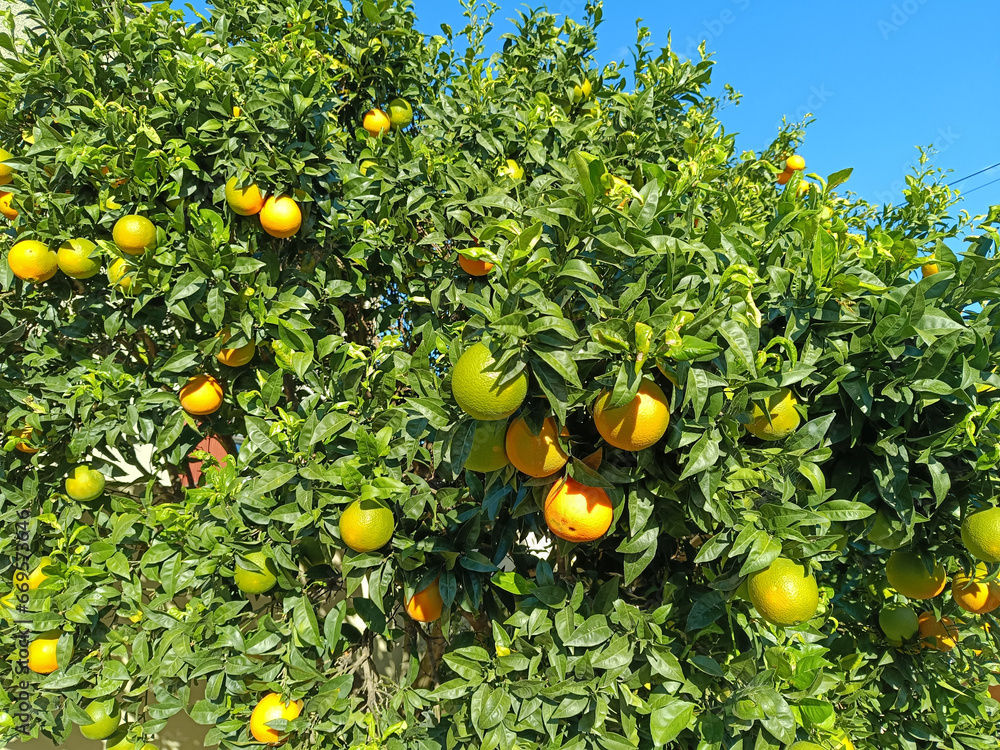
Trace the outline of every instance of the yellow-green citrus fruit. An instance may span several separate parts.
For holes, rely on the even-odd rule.
[[[750,423],[746,425],[746,430],[759,439],[770,441],[782,440],[790,435],[797,429],[801,422],[801,418],[796,408],[797,400],[788,388],[783,388],[767,399],[767,412],[764,411],[758,403],[754,404]]]
[[[927,568],[922,557],[913,551],[905,550],[896,550],[890,557],[886,565],[886,573],[889,583],[897,592],[910,599],[922,600],[936,597],[944,590],[947,579],[946,573],[942,565],[930,558],[931,568]]]
[[[8,177],[13,173],[13,168],[5,163],[8,160],[12,158],[12,154],[4,149],[0,148],[0,177]]]
[[[573,90],[573,99],[576,104],[590,97],[592,90],[592,84],[589,79],[585,79],[581,84],[575,84]]]
[[[917,613],[911,608],[903,604],[894,603],[884,606],[879,615],[879,624],[889,641],[897,645],[915,637],[919,630],[919,622]]]
[[[71,239],[62,244],[57,253],[57,260],[60,270],[72,278],[81,279],[89,278],[100,272],[101,262],[99,255],[95,252],[96,244],[87,239]]]
[[[102,740],[112,735],[121,722],[120,708],[113,701],[103,700],[95,700],[90,702],[85,710],[92,720],[90,724],[80,725],[80,730],[84,737],[93,740]]]
[[[122,252],[132,255],[138,255],[150,249],[156,249],[156,229],[150,220],[144,216],[130,215],[121,218],[117,221],[113,229],[113,238],[116,245]]]
[[[106,480],[102,473],[87,466],[81,465],[74,468],[73,472],[65,481],[66,494],[72,499],[81,502],[89,502],[100,496],[104,492]]]
[[[38,564],[28,577],[27,583],[29,590],[37,589],[49,576],[43,572],[45,567],[51,565],[52,561],[49,556],[44,556],[39,560]]]
[[[120,726],[112,735],[105,740],[104,750],[135,750],[135,741],[128,739],[128,727],[124,726]]]
[[[15,243],[10,249],[7,256],[7,262],[12,271],[19,279],[33,283],[40,283],[51,279],[58,270],[58,261],[57,254],[49,249],[44,243],[32,239]]]
[[[289,721],[296,719],[300,714],[303,705],[301,701],[291,702],[286,702],[283,697],[275,693],[270,693],[260,700],[252,712],[249,725],[252,736],[259,742],[273,745],[283,743],[285,736],[266,724],[271,721],[282,719]]]
[[[405,127],[411,123],[413,115],[412,108],[408,101],[402,98],[396,98],[391,101],[388,108],[388,117],[393,128],[401,128]]]
[[[394,532],[395,522],[392,510],[383,501],[371,499],[359,499],[350,504],[342,513],[339,523],[340,535],[345,544],[356,552],[366,553],[380,549],[388,543]]]
[[[940,270],[938,264],[934,263],[924,264],[921,268],[921,273],[923,278],[927,278],[929,276],[937,274]]]
[[[532,477],[539,478],[550,476],[563,468],[568,461],[568,455],[562,448],[559,442],[555,420],[551,417],[546,418],[538,435],[533,434],[525,419],[519,416],[508,427],[505,440],[506,453],[511,463],[520,471]]]
[[[876,514],[872,527],[866,537],[870,542],[884,549],[893,550],[899,549],[906,541],[907,533],[905,529],[893,531],[890,520],[888,516],[883,510],[879,509]]]
[[[500,387],[501,373],[494,369],[496,362],[487,346],[479,342],[464,352],[455,366],[452,375],[452,391],[457,404],[470,416],[481,421],[494,421],[508,418],[521,406],[527,394],[528,380],[526,372],[522,370],[514,379]]]
[[[241,561],[237,560],[234,572],[234,581],[239,589],[245,593],[254,594],[263,594],[275,586],[277,582],[278,571],[273,561],[261,549],[243,555],[244,559],[256,566],[257,570],[245,567]]]
[[[141,284],[135,277],[136,267],[122,258],[118,258],[112,262],[107,271],[107,275],[109,284],[125,294],[139,291]]]
[[[504,165],[499,168],[498,173],[500,176],[505,177],[504,176],[516,181],[522,179],[524,175],[524,170],[515,159],[507,159]]]
[[[968,515],[963,522],[961,530],[962,540],[970,554],[977,559],[989,563],[995,563],[1000,562],[1000,508],[990,508]]]
[[[18,217],[19,213],[13,205],[14,194],[8,192],[0,191],[0,214],[12,221]]]
[[[751,574],[748,579],[748,589],[751,602],[763,619],[775,625],[789,626],[811,619],[817,611],[819,602],[818,587],[815,577],[803,566],[787,558],[777,558],[768,568]]]
[[[227,181],[225,188],[225,197],[230,208],[239,215],[250,216],[259,213],[264,204],[264,198],[258,186],[252,182],[241,182],[234,176]]]
[[[506,452],[505,443],[507,424],[501,420],[496,421],[476,422],[472,447],[464,465],[466,470],[484,473],[498,470],[507,466],[510,462]]]
[[[606,407],[612,395],[610,390],[603,391],[595,402],[594,419],[597,429],[606,442],[623,450],[630,451],[640,451],[653,445],[663,437],[669,425],[670,417],[667,399],[661,388],[651,380],[646,379],[642,383],[635,397],[624,405],[613,409]]]
[[[365,114],[363,120],[363,128],[373,137],[379,137],[390,129],[391,123],[389,116],[381,109],[375,108]]]

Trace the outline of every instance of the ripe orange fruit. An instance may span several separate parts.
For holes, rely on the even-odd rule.
[[[9,220],[13,220],[17,218],[19,214],[12,204],[13,200],[13,194],[8,192],[0,191],[0,213]]]
[[[748,590],[751,603],[764,620],[776,625],[789,626],[811,619],[816,613],[819,603],[818,587],[815,577],[804,566],[786,558],[777,558],[768,568],[751,574],[748,578]]]
[[[800,171],[805,169],[805,159],[800,155],[797,154],[790,157],[786,160],[786,171]]]
[[[133,292],[138,292],[141,288],[141,282],[134,276],[137,269],[135,265],[128,263],[124,258],[116,258],[107,269],[107,277],[110,285],[116,288],[124,294],[129,294]]]
[[[373,137],[379,137],[390,129],[391,125],[391,121],[388,115],[382,109],[374,108],[364,115],[363,122],[364,129]]]
[[[430,585],[420,591],[414,593],[412,597],[406,603],[407,614],[413,619],[419,622],[433,622],[440,618],[443,610],[443,601],[440,593],[439,580],[437,577]]]
[[[264,198],[256,184],[252,182],[248,183],[238,181],[237,177],[233,176],[227,182],[225,188],[225,197],[228,205],[234,212],[242,216],[250,216],[260,212],[264,204]]]
[[[555,420],[551,417],[546,418],[538,435],[534,435],[523,417],[517,417],[508,428],[505,440],[506,453],[511,463],[520,471],[532,477],[538,478],[550,476],[563,468],[568,461],[568,456],[561,446],[558,439]],[[564,427],[563,434],[568,435]]]
[[[341,538],[348,547],[357,552],[365,553],[380,549],[388,543],[394,533],[395,521],[391,508],[380,500],[368,499],[359,499],[350,504],[341,514],[339,525]]]
[[[469,275],[478,277],[487,275],[494,266],[494,264],[486,261],[467,258],[463,255],[459,255],[459,265]]]
[[[132,255],[138,255],[150,249],[155,249],[157,243],[155,227],[149,219],[143,216],[133,215],[121,217],[113,227],[113,239],[116,245],[122,252]]]
[[[182,408],[190,414],[201,416],[211,414],[218,410],[223,400],[223,387],[212,375],[202,374],[190,378],[180,390],[180,400]]]
[[[464,470],[484,473],[498,470],[508,466],[510,462],[506,452],[505,444],[507,428],[507,423],[501,421],[476,422],[472,447],[464,465]]]
[[[646,379],[642,383],[635,397],[625,405],[612,409],[606,407],[612,395],[610,390],[603,391],[595,402],[594,419],[597,428],[604,440],[614,446],[627,451],[640,451],[653,445],[663,437],[669,425],[670,415],[666,396],[660,387],[653,381]]]
[[[949,652],[955,647],[959,635],[959,631],[950,618],[945,617],[939,622],[931,611],[925,611],[919,615],[919,630],[923,647],[945,652]]]
[[[281,695],[274,693],[269,693],[262,698],[252,711],[249,726],[252,736],[259,742],[269,744],[278,744],[284,742],[286,737],[275,729],[267,725],[268,722],[279,719],[292,721],[300,715],[303,705],[302,701],[286,702]]]
[[[551,532],[562,540],[578,543],[590,542],[600,538],[608,531],[613,520],[613,508],[610,498],[602,488],[585,485],[567,476],[564,480],[556,482],[548,492],[544,505],[544,518]]]
[[[32,440],[34,429],[31,425],[12,431],[13,436],[20,438],[20,442],[16,443],[15,448],[22,453],[31,454],[37,453],[39,449],[26,442]]]
[[[952,581],[952,594],[955,601],[962,609],[975,614],[985,614],[993,611],[1000,607],[1000,585],[995,581],[986,582],[981,580],[989,575],[985,565],[980,563],[971,577],[964,571],[955,575]]]
[[[795,173],[787,169],[778,175],[777,179],[778,185],[786,185],[794,174]]]
[[[920,600],[933,598],[939,595],[945,588],[947,577],[943,566],[931,557],[931,570],[927,568],[921,556],[910,550],[896,550],[890,557],[886,565],[886,573],[890,586],[907,598]]]
[[[59,668],[57,661],[57,650],[58,640],[62,631],[58,630],[50,630],[41,634],[30,643],[28,649],[28,666],[30,670],[40,674],[49,674]]]
[[[265,231],[270,235],[277,238],[286,238],[295,234],[301,226],[302,220],[302,213],[297,203],[290,197],[286,195],[276,197],[272,196],[267,199],[260,211],[260,222]]]
[[[470,416],[481,421],[492,421],[505,419],[513,414],[522,404],[527,394],[528,381],[526,372],[522,370],[515,378],[499,387],[501,373],[494,369],[496,362],[487,346],[478,342],[464,352],[454,367],[452,375],[452,391],[457,404]]]
[[[252,564],[256,569],[245,567],[238,558],[234,570],[234,581],[238,588],[245,593],[254,594],[263,594],[275,586],[277,582],[278,571],[273,560],[266,555],[262,550],[256,550],[243,555],[246,561]]]
[[[19,279],[33,283],[40,283],[51,279],[58,270],[58,261],[57,254],[49,249],[44,243],[33,240],[27,240],[15,243],[8,252],[7,261],[11,270]]]
[[[970,554],[977,559],[989,563],[995,563],[1000,562],[1000,508],[993,507],[970,514],[964,519],[961,530],[962,540]]]
[[[231,367],[239,367],[245,365],[251,361],[255,355],[256,349],[255,342],[251,341],[243,346],[235,348],[223,348],[217,355],[217,360],[221,363]],[[231,334],[228,329],[224,329],[221,334],[224,343],[229,341]]]
[[[57,253],[57,260],[59,269],[72,278],[79,279],[86,279],[98,274],[102,266],[99,254],[94,252],[96,248],[96,244],[86,238],[68,240],[61,245]]]
[[[761,440],[770,441],[782,440],[792,434],[799,426],[801,422],[801,417],[796,409],[797,400],[788,388],[783,388],[767,399],[767,413],[762,409],[759,403],[755,403],[751,415],[751,422],[745,425],[748,432]]]
[[[929,263],[925,264],[921,267],[921,273],[923,278],[933,275],[938,273],[940,269],[937,263]]]

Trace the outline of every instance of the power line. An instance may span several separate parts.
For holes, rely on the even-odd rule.
[[[948,186],[953,186],[970,178],[978,175],[1000,166],[1000,162],[980,170],[976,172],[959,179],[951,182]]]
[[[1000,181],[1000,177],[989,182],[969,190],[962,195],[966,196],[980,189],[987,187],[996,183]]]

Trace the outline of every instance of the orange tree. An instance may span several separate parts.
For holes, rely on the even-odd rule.
[[[164,4],[34,0],[18,38],[8,17],[0,37],[3,214],[9,218],[0,281],[0,397],[6,430],[0,481],[4,630],[0,730],[66,739],[76,723],[91,737],[112,733],[107,746],[140,748],[181,711],[207,727],[209,745],[286,741],[289,748],[873,748],[994,748],[998,537],[994,475],[997,465],[997,212],[976,221],[948,214],[957,199],[923,159],[897,207],[876,207],[837,192],[850,173],[805,178],[801,126],[787,126],[764,153],[737,153],[717,114],[736,92],[708,93],[712,63],[652,48],[641,28],[630,70],[594,64],[601,5],[588,3],[581,23],[540,12],[521,13],[496,54],[485,51],[493,9],[466,3],[467,28],[424,35],[407,0],[220,1],[193,25]],[[195,449],[209,435],[229,450],[222,463]],[[26,725],[13,717],[24,689],[32,706]],[[966,570],[952,597],[945,578]]]

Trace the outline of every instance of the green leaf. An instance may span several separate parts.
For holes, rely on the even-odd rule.
[[[692,722],[694,715],[695,704],[676,698],[671,698],[667,703],[653,710],[650,717],[650,729],[654,743],[658,748],[675,740]]]

